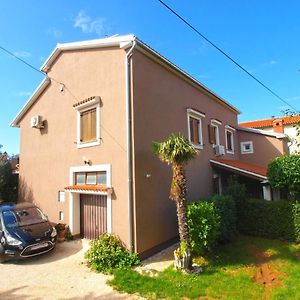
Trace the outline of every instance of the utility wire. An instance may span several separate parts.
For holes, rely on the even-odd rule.
[[[45,75],[45,73],[44,73],[35,67],[19,57],[12,52],[1,46],[0,47],[1,51],[2,50],[11,56],[17,59],[32,69],[41,74]]]
[[[159,2],[173,14],[183,22],[212,46],[216,49],[239,68],[252,78],[254,80],[268,91],[277,98],[284,103],[294,110],[297,111],[297,109],[290,104],[270,88],[260,80],[253,75],[234,59],[218,46],[207,38],[204,34],[203,34],[175,11],[163,1],[162,0],[158,0]]]
[[[11,56],[15,58],[21,62],[26,65],[30,68],[39,73],[60,84],[64,84],[62,83],[51,77],[50,77],[46,74],[35,67],[29,63],[19,57],[12,52],[0,45],[0,49],[5,52]]]

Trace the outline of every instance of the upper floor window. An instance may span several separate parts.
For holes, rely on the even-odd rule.
[[[253,144],[253,142],[251,141],[245,141],[247,142],[242,142],[240,143],[241,147],[241,154],[249,154],[254,153]]]
[[[213,119],[212,121],[211,119],[211,124],[209,126],[209,137],[210,143],[214,146],[220,145],[220,138],[219,131],[219,127],[222,123],[220,121]]]
[[[100,97],[93,97],[78,103],[73,106],[77,111],[77,147],[80,148],[94,146],[100,144]]]
[[[202,120],[205,116],[205,115],[192,109],[187,109],[188,125],[188,131],[189,141],[198,149],[202,149],[203,147],[202,125]]]
[[[227,153],[232,154],[234,154],[234,133],[235,129],[227,125],[225,127],[226,148]]]

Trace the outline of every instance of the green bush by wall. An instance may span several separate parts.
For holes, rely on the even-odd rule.
[[[191,244],[192,248],[195,252],[202,253],[205,251],[209,251],[213,249],[215,245],[233,240],[237,233],[236,222],[237,218],[236,216],[235,201],[229,196],[222,196],[216,195],[208,200],[204,200],[188,205],[188,222],[191,240]]]
[[[300,242],[300,203],[285,200],[273,201],[272,202],[260,199],[244,199],[238,210],[238,228],[240,232],[250,235],[293,241]]]

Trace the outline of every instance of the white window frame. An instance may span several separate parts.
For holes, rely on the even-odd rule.
[[[225,127],[225,136],[226,148],[226,152],[229,154],[234,154],[234,148],[235,150],[234,143],[234,135],[235,129],[227,125]],[[229,150],[228,147],[227,137],[227,133],[228,131],[231,135],[231,139],[230,137],[231,142],[232,150]]]
[[[96,96],[93,100],[78,106],[75,108],[77,112],[77,148],[82,148],[96,146],[100,144],[100,98]],[[96,109],[96,141],[86,142],[82,142],[80,141],[81,137],[81,114],[86,111],[94,109],[95,107]]]
[[[219,127],[222,123],[220,121],[213,119],[211,121],[211,126],[216,128],[215,134],[215,138],[216,144],[213,144],[213,147],[221,145],[220,144],[220,132]]]
[[[244,141],[246,142],[242,142],[240,143],[241,149],[241,154],[250,154],[254,153],[253,142],[251,141]],[[250,150],[246,150],[245,147],[246,145],[250,145]]]
[[[191,144],[197,149],[203,149],[203,142],[202,123],[202,119],[205,118],[205,114],[203,114],[194,110],[189,108],[188,110],[187,108],[187,116],[188,134],[188,138]],[[199,126],[198,130],[199,134],[199,139],[200,143],[198,144],[194,144],[191,140],[190,120],[191,117],[198,120],[199,122]]]

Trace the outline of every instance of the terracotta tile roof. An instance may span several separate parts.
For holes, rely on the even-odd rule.
[[[65,187],[65,190],[78,190],[88,191],[103,192],[107,192],[112,189],[110,188],[105,186],[93,185],[72,185],[74,186],[69,186]]]
[[[92,96],[90,97],[89,97],[74,104],[73,107],[74,108],[75,108],[92,100],[96,98],[96,96]]]
[[[265,177],[266,180],[267,172],[267,168],[255,165],[240,161],[235,160],[217,159],[216,160],[215,158],[210,160],[210,162],[216,165],[222,166],[229,169],[235,170],[249,174],[250,173],[254,175],[258,175],[258,177]]]
[[[288,124],[294,124],[300,122],[300,115],[296,115],[298,116],[288,116],[278,117],[267,119],[265,119],[253,121],[239,123],[239,126],[244,127],[257,128],[272,127],[273,125],[273,121],[276,120],[281,120],[283,121],[283,125]]]

